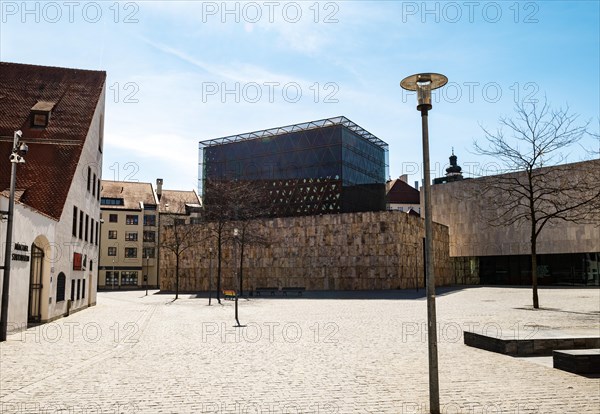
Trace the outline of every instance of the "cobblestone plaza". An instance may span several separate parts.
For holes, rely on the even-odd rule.
[[[422,292],[404,291],[373,292],[308,292],[304,297],[240,299],[240,321],[245,327],[235,328],[233,301],[207,306],[207,299],[187,296],[173,302],[173,296],[135,292],[99,292],[97,306],[56,321],[10,335],[8,341],[0,344],[0,413],[428,413],[426,305]],[[597,413],[600,405],[600,379],[584,377],[554,369],[549,358],[515,358],[464,346],[462,330],[524,338],[563,334],[594,336],[600,335],[600,291],[596,289],[544,289],[540,291],[541,310],[531,311],[531,291],[527,288],[481,288],[439,289],[437,300],[441,403],[443,413]]]

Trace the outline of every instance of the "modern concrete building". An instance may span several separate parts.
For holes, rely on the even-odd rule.
[[[0,62],[0,210],[7,211],[11,172],[9,157],[12,151],[14,131],[22,130],[22,140],[30,147],[24,162],[17,165],[12,254],[8,310],[8,331],[21,330],[32,324],[47,322],[95,304],[98,269],[98,253],[100,209],[100,181],[102,173],[102,160],[105,105],[105,72]],[[0,236],[5,240],[7,225],[4,216],[0,223]]]
[[[231,180],[243,181],[268,195],[270,210],[266,216],[286,216],[375,211],[385,211],[385,185],[388,174],[388,145],[344,116],[332,118],[247,133],[200,142],[199,177],[200,193],[206,206],[211,205],[211,187],[206,183]]]
[[[531,284],[530,259],[530,224],[521,222],[499,226],[490,224],[490,220],[502,213],[499,206],[487,197],[480,197],[481,191],[492,180],[502,177],[522,181],[525,177],[524,171],[496,176],[450,181],[432,186],[433,220],[449,227],[449,253],[455,264],[455,283],[508,284]],[[540,233],[537,244],[538,262],[538,280],[541,285],[600,285],[600,207],[594,222],[581,223],[559,220],[549,223]],[[563,170],[560,176],[564,186],[576,185],[585,182],[592,195],[597,193],[600,180],[600,160],[590,161],[543,168]],[[541,189],[551,196],[552,185]]]
[[[146,287],[155,288],[159,286],[158,277],[157,253],[158,231],[158,198],[151,183],[147,183],[103,180],[101,183],[100,198],[102,216],[100,236],[100,244],[101,248],[98,284],[98,289],[133,289]]]

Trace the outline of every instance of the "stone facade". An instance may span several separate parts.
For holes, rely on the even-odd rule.
[[[489,177],[471,179],[432,186],[433,221],[448,226],[450,239],[450,257],[469,257],[515,255],[530,255],[530,229],[527,222],[503,226],[493,226],[488,223],[489,219],[498,216],[502,211],[491,211],[490,201],[477,196]],[[538,254],[555,254],[600,252],[600,215],[595,224],[583,224],[557,220],[548,224],[539,235],[537,247]],[[576,167],[583,171],[594,182],[600,181],[600,159],[577,164],[568,164],[554,168],[563,168],[578,171]]]
[[[243,281],[245,291],[260,287],[304,287],[308,290],[370,290],[415,288],[417,283],[423,288],[423,257],[422,242],[424,235],[424,222],[421,218],[398,212],[389,211],[281,218],[261,220],[254,231],[270,241],[267,246],[247,244],[244,248]],[[186,253],[180,264],[180,291],[206,291],[209,287],[209,274],[212,274],[212,288],[216,286],[216,246],[213,238]],[[436,286],[452,284],[452,265],[449,259],[448,227],[434,223],[434,254]],[[161,290],[174,291],[175,283],[175,257],[161,248],[160,272]],[[233,289],[237,287],[232,265],[234,250],[230,242],[224,245],[222,264],[222,289]],[[212,224],[201,224],[198,230],[208,237]],[[213,247],[212,273],[209,256],[209,247]]]

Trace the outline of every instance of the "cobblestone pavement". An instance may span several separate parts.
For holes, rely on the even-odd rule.
[[[135,292],[98,293],[98,305],[51,323],[9,336],[0,346],[0,400],[2,413],[422,413],[428,412],[427,342],[425,333],[426,303],[423,297],[408,291],[336,294],[341,298],[309,292],[302,298],[252,299],[239,301],[241,328],[235,328],[233,301],[207,307],[207,299],[184,295],[173,303],[173,296]],[[542,289],[540,295],[541,310],[532,311],[530,289],[476,287],[439,290],[437,298],[441,408],[444,413],[599,413],[600,407],[600,378],[588,378],[557,370],[537,359],[514,358],[464,346],[462,339],[463,330],[510,336],[528,337],[564,333],[579,335],[600,335],[600,289]]]

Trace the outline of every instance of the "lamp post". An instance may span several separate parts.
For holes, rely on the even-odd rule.
[[[145,288],[146,290],[145,296],[149,295],[148,294],[148,282],[149,264],[149,256],[147,253],[145,258],[146,260],[146,271],[144,277]]]
[[[445,85],[448,80],[446,76],[435,73],[421,73],[407,77],[401,81],[400,85],[404,90],[416,91],[418,100],[417,109],[421,112],[424,180],[425,228],[426,281],[428,332],[429,374],[430,412],[436,414],[440,413],[437,342],[435,295],[435,278],[433,264],[433,229],[432,222],[431,189],[429,150],[428,117],[428,111],[432,109],[431,100],[431,91]]]
[[[12,253],[12,243],[14,204],[16,181],[17,164],[25,163],[25,160],[21,154],[25,155],[28,151],[28,146],[23,142],[18,142],[22,136],[22,132],[19,130],[14,132],[13,148],[9,159],[11,163],[11,170],[10,189],[8,210],[1,213],[7,215],[7,229],[4,261],[3,274],[3,284],[1,300],[0,331],[0,341],[6,341],[8,325],[8,315],[10,276]]]
[[[234,258],[233,256],[234,276],[236,281],[237,287],[235,294],[235,318],[237,323],[237,327],[241,326],[238,315],[238,296],[240,285],[238,277],[237,264],[237,247],[239,232],[237,228],[233,229],[234,243]]]
[[[211,246],[209,249],[209,306],[211,305],[212,295],[212,257],[213,249]]]

